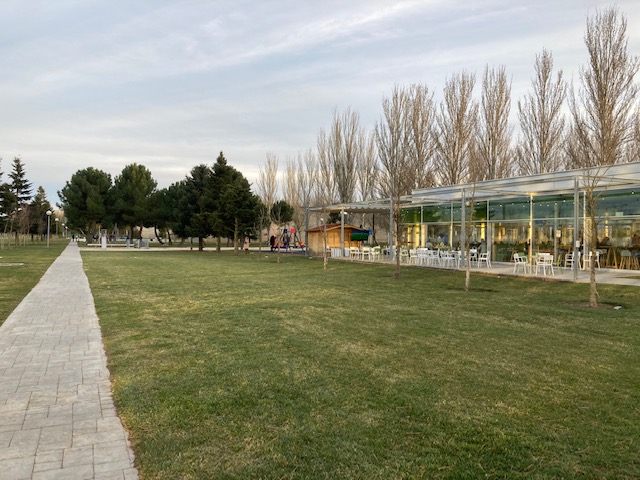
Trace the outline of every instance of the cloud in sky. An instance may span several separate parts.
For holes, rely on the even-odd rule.
[[[122,0],[4,0],[0,5],[0,61],[4,67],[0,83],[0,170],[9,171],[12,157],[21,155],[33,186],[44,185],[50,199],[57,200],[56,193],[77,170],[92,166],[117,176],[125,165],[135,162],[147,166],[163,188],[181,179],[198,163],[212,163],[222,149],[229,162],[253,181],[269,150],[284,160],[315,146],[318,130],[328,127],[334,108],[358,110],[364,127],[372,128],[381,115],[381,100],[396,84],[425,83],[439,96],[447,76],[464,69],[480,75],[485,64],[504,65],[512,79],[512,108],[529,87],[535,55],[545,48],[552,49],[557,67],[570,79],[587,60],[583,40],[587,15],[609,4],[593,0],[536,1],[512,0],[461,1],[435,0],[396,1],[366,0],[312,2],[255,0],[224,1]],[[622,0],[616,4],[629,21],[630,51],[640,55],[640,4],[635,0]]]

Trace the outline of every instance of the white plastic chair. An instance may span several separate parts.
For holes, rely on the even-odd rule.
[[[423,265],[427,263],[427,256],[428,250],[425,248],[419,248],[415,251],[417,256],[416,260],[419,265]]]
[[[569,252],[565,255],[564,264],[564,268],[571,269],[573,269],[574,261],[574,254],[573,252]],[[578,252],[578,263],[579,265],[580,257],[580,252]]]
[[[478,255],[477,260],[477,265],[479,268],[482,264],[484,262],[487,267],[487,268],[491,268],[490,252],[483,252]]]
[[[477,265],[478,263],[478,253],[477,249],[469,249],[469,260],[470,264],[473,264],[475,261]]]
[[[428,250],[427,253],[427,265],[431,266],[440,265],[440,259],[439,252],[436,250]]]
[[[448,267],[454,267],[456,262],[454,253],[451,251],[442,251],[441,254],[441,262],[443,266]]]
[[[593,254],[590,250],[589,253],[584,256],[583,263],[583,270],[587,270],[591,268],[591,263],[593,256]],[[600,260],[599,262],[600,252],[596,251],[595,265],[596,265],[599,270],[600,268]]]
[[[537,276],[539,268],[542,269],[543,275],[546,276],[549,269],[551,275],[555,275],[553,267],[553,255],[546,253],[539,253],[536,258],[535,273]]]
[[[513,257],[514,261],[514,265],[513,274],[517,273],[518,269],[522,267],[523,273],[525,273],[526,274],[529,267],[528,260],[526,256],[522,256],[517,253],[514,253]]]

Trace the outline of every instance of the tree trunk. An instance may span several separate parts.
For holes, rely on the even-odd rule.
[[[239,254],[238,247],[239,227],[239,222],[237,217],[234,222],[234,234],[233,239],[234,255],[238,256],[237,255]]]
[[[216,238],[216,251],[219,253],[221,250],[221,238],[222,237],[218,236]]]
[[[465,251],[465,283],[464,290],[469,292],[470,288],[470,260],[469,256],[470,252],[470,247],[469,243],[468,238],[466,238],[465,247],[464,245]]]
[[[394,211],[393,215],[396,228],[395,231],[395,249],[391,248],[395,253],[396,266],[394,276],[395,281],[400,279],[400,248],[401,226],[399,220],[399,202],[394,201]]]
[[[327,250],[328,238],[327,234],[326,223],[324,223],[323,228],[323,270],[327,270],[328,268],[328,254]],[[324,213],[323,211],[324,218],[328,218],[326,210]]]
[[[594,197],[594,193],[592,190],[588,192],[589,214],[591,223],[590,228],[591,232],[590,236],[591,238],[589,251],[591,255],[590,262],[590,280],[589,301],[590,307],[595,308],[599,305],[597,299],[598,296],[596,278],[596,265],[597,233],[597,227],[595,215],[596,200]]]
[[[158,231],[156,226],[154,226],[154,230],[155,236],[160,245],[162,245],[164,244],[162,240],[159,236]]]
[[[203,251],[204,245],[204,238],[200,236],[198,238],[198,249],[199,251]]]

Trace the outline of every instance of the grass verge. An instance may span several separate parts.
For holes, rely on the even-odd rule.
[[[626,478],[639,477],[640,399],[640,298],[636,288],[600,285],[601,301],[623,306],[622,310],[578,308],[569,301],[587,298],[588,285],[542,282],[527,279],[473,276],[471,292],[463,293],[464,273],[405,268],[400,281],[393,281],[393,267],[333,261],[330,271],[322,271],[322,261],[287,257],[278,265],[273,256],[258,261],[257,256],[188,252],[82,252],[97,307],[114,383],[114,399],[130,434],[142,478],[381,478]]]
[[[42,276],[53,262],[60,254],[63,249],[67,246],[68,242],[63,240],[52,240],[48,248],[44,242],[30,243],[24,246],[0,249],[0,324],[4,322],[9,315],[22,300],[39,281]]]

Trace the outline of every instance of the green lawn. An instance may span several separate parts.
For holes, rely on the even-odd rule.
[[[577,307],[588,298],[588,286],[473,275],[471,292],[463,292],[464,273],[405,268],[400,281],[393,281],[393,267],[334,262],[323,272],[321,260],[287,257],[278,265],[273,255],[259,261],[256,255],[150,251],[144,252],[82,252],[101,321],[118,410],[130,434],[142,478],[184,479],[241,478],[295,479],[496,478],[639,478],[640,470],[640,292],[635,288],[599,286],[603,303],[623,306],[622,310]]]
[[[49,248],[45,242],[26,243],[26,245],[17,247],[13,246],[0,249],[0,325],[36,284],[51,264],[68,244],[67,240],[51,240]]]

